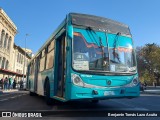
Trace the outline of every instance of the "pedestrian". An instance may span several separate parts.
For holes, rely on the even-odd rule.
[[[11,77],[11,84],[10,88],[13,89],[13,77]]]
[[[9,78],[8,81],[8,88],[10,91],[11,87],[11,78]]]
[[[1,87],[3,91],[4,88],[4,78],[2,78],[1,81]]]
[[[0,81],[0,86],[2,90],[2,78]]]
[[[16,79],[14,77],[13,85],[13,89],[16,89]]]
[[[7,76],[4,80],[4,90],[8,90],[8,79]]]
[[[20,89],[23,89],[23,80],[21,78],[20,85]]]

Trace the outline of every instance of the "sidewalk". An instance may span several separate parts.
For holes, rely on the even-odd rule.
[[[151,94],[160,95],[160,86],[155,86],[157,87],[151,86],[147,86],[147,89],[143,91],[141,91],[141,94]]]
[[[0,90],[0,94],[5,93],[15,92],[19,90],[17,89],[13,89],[11,90]]]

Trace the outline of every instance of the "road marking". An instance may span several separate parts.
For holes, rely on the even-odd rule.
[[[8,94],[4,94],[0,95],[0,97],[3,96],[11,95],[11,93],[6,93]]]
[[[61,110],[53,108],[54,109],[46,110],[37,110],[40,112],[48,112],[46,111],[50,112],[48,111],[53,111],[53,110],[58,112],[63,111],[88,111],[86,112],[91,111],[89,112],[96,111],[100,111],[104,112],[113,111],[121,111],[119,110],[124,111],[150,111],[148,109],[142,108],[106,108],[92,109],[70,109],[72,110],[68,109],[63,109]]]
[[[26,94],[21,94],[23,95],[18,95],[11,97],[3,99],[0,100],[2,103],[2,101],[6,101],[10,99],[13,99],[24,95],[28,95]]]
[[[0,101],[5,101],[9,99],[7,99],[1,99]]]

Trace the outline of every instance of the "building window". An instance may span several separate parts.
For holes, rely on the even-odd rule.
[[[20,63],[21,56],[19,52],[19,56],[18,63]]]
[[[28,59],[26,59],[26,67],[28,64]]]
[[[21,64],[23,64],[24,60],[24,58],[21,54]]]
[[[19,61],[19,52],[17,55],[17,64]]]
[[[10,37],[9,36],[8,45],[7,49],[10,50],[11,46],[11,42],[12,38]]]
[[[3,44],[5,33],[4,29],[3,31],[2,29],[0,41],[0,46],[3,47]]]
[[[4,40],[4,48],[7,48],[8,37],[8,33],[7,32]]]
[[[3,58],[2,63],[2,67],[0,68],[5,69],[5,60],[7,59]]]
[[[0,69],[2,65],[2,58],[0,56]]]
[[[5,69],[7,69],[8,71],[8,67],[9,63],[7,59],[5,67]]]
[[[22,64],[22,55],[20,53],[19,63]]]

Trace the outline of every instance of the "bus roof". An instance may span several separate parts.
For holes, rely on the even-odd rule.
[[[71,13],[69,14],[71,17],[71,21],[73,25],[81,26],[90,27],[93,29],[100,31],[104,31],[110,33],[116,33],[114,34],[121,33],[123,35],[127,36],[131,36],[131,34],[129,28],[126,24],[121,23],[107,18],[91,15],[83,14],[75,13]]]

